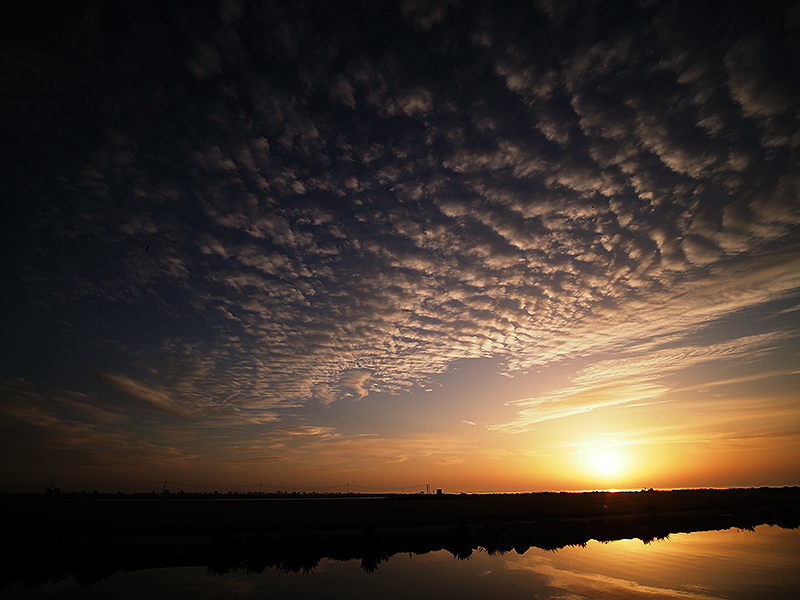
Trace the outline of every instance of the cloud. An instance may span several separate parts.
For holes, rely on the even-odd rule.
[[[314,387],[313,394],[321,403],[325,405],[329,404],[335,400],[333,392],[330,386],[326,384],[319,384]]]
[[[326,439],[338,436],[333,428],[316,426],[304,425],[305,426],[283,427],[278,430],[278,437],[286,439],[303,438]]]
[[[405,0],[401,5],[400,9],[402,16],[412,22],[415,27],[424,31],[430,31],[432,27],[446,19],[449,6],[458,3],[458,0],[440,0],[436,1],[412,0]]]
[[[591,385],[601,382],[635,378],[645,380],[662,378],[671,373],[680,372],[701,364],[722,359],[733,360],[740,360],[744,358],[751,361],[769,354],[773,347],[792,334],[779,332],[745,337],[719,343],[699,346],[685,345],[659,349],[650,347],[645,351],[639,348],[632,348],[621,358],[599,361],[582,370],[573,377],[573,381],[578,384]]]
[[[654,427],[652,431],[641,433],[636,431],[626,432],[622,440],[601,440],[571,444],[565,444],[560,447],[571,447],[595,449],[599,447],[682,444],[695,446],[699,444],[711,444],[747,442],[764,440],[769,442],[774,451],[778,445],[795,446],[800,429],[776,431],[747,431],[739,430],[733,431],[725,430],[709,432],[670,433],[676,427],[668,427],[660,431]],[[785,411],[777,418],[785,418]],[[744,451],[751,450],[745,446]]]
[[[133,403],[134,407],[139,406],[181,419],[188,420],[195,418],[194,414],[171,399],[165,392],[151,388],[143,384],[121,375],[116,375],[97,370],[96,376],[112,390],[128,401]]]
[[[324,466],[328,471],[333,468],[346,469],[356,469],[360,472],[370,471],[383,468],[382,465],[407,462],[445,465],[454,465],[463,464],[472,458],[485,455],[498,460],[508,458],[507,454],[491,449],[484,449],[449,436],[424,436],[400,437],[330,435],[302,439],[303,444],[287,450],[287,456],[303,465],[313,462],[315,467]]]
[[[204,79],[221,71],[221,59],[219,54],[216,49],[204,42],[199,42],[192,57],[187,64],[189,71],[196,77],[200,79]]]
[[[579,414],[601,409],[652,401],[663,395],[668,389],[660,385],[646,382],[631,382],[623,381],[604,385],[568,388],[543,397],[515,401],[514,405],[521,406],[517,417],[513,422],[491,425],[489,429],[512,433],[517,433],[529,430],[536,423],[573,416]]]
[[[320,404],[412,389],[467,358],[495,358],[506,375],[562,360],[596,357],[563,394],[530,399],[518,427],[610,406],[652,401],[667,389],[658,377],[711,360],[773,352],[766,338],[702,350],[679,339],[729,315],[796,294],[799,283],[797,146],[799,142],[791,20],[767,8],[748,8],[740,23],[706,5],[631,6],[625,14],[593,10],[571,2],[516,3],[501,11],[492,3],[402,2],[392,9],[356,3],[331,12],[318,5],[231,6],[192,20],[184,8],[106,22],[102,13],[80,18],[60,54],[15,39],[16,66],[4,65],[10,97],[3,101],[4,153],[11,157],[7,194],[18,201],[3,221],[14,307],[38,310],[73,338],[77,353],[100,347],[112,363],[96,375],[108,393],[100,399],[69,396],[70,409],[94,420],[164,415],[201,426],[296,425]],[[648,359],[602,360],[627,349],[650,353]],[[161,89],[158,107],[142,114]],[[613,387],[603,372],[621,377]]]
[[[366,385],[372,375],[370,372],[360,371],[349,371],[344,373],[339,381],[340,388],[344,391],[347,396],[353,396],[357,400],[361,400],[369,394],[369,390]]]
[[[715,344],[699,346],[670,344],[667,348],[629,348],[618,358],[596,361],[569,377],[572,385],[535,397],[516,400],[508,404],[520,408],[514,421],[492,424],[489,429],[514,433],[529,431],[536,423],[563,418],[602,409],[640,406],[670,399],[665,396],[674,391],[688,391],[687,387],[675,390],[667,378],[672,374],[685,372],[700,364],[726,361],[754,361],[771,353],[773,346],[792,334],[780,332],[740,338]],[[711,381],[697,387],[701,388],[748,382],[785,373],[776,372],[720,381]]]
[[[97,406],[104,404],[101,399],[63,390],[49,390],[24,381],[4,381],[0,386],[0,410],[4,440],[13,459],[5,470],[5,474],[22,481],[49,480],[55,475],[63,482],[72,478],[92,478],[96,481],[109,473],[117,477],[123,472],[128,477],[145,474],[152,475],[152,470],[187,468],[198,455],[180,446],[175,436],[155,435],[153,440],[132,431],[130,420],[121,418],[109,410],[109,404],[104,409]]]
[[[767,41],[759,36],[751,35],[737,41],[727,52],[724,59],[726,69],[728,73],[728,85],[732,95],[747,116],[756,117],[767,117],[779,115],[791,107],[790,95],[783,88],[782,80],[774,70],[773,61],[768,56]]]

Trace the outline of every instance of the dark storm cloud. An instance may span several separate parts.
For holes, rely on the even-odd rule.
[[[102,379],[112,392],[169,417],[235,415],[242,422],[264,422],[309,400],[361,399],[374,390],[397,392],[463,358],[500,356],[510,372],[560,356],[614,349],[630,337],[672,334],[797,288],[798,167],[800,19],[790,4],[705,6],[676,3],[409,3],[227,3],[192,9],[171,4],[156,10],[88,6],[34,37],[16,36],[4,42],[3,151],[7,195],[13,206],[4,227],[15,303],[35,302],[79,340],[113,349],[125,366],[109,369]],[[767,282],[752,270],[767,264],[774,276]],[[624,312],[628,325],[624,335],[613,326]],[[715,293],[729,293],[732,299],[716,306]]]

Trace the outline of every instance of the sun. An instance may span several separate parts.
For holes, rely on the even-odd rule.
[[[585,485],[601,485],[604,489],[612,486],[619,487],[621,483],[628,481],[631,476],[631,470],[634,465],[629,449],[617,444],[602,444],[593,443],[586,450],[577,454],[581,469],[586,480]]]
[[[614,457],[608,454],[600,454],[595,458],[594,465],[598,472],[603,475],[608,476],[616,474],[619,470],[619,461]]]

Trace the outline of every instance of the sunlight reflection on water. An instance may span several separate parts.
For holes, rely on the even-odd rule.
[[[669,539],[645,545],[640,540],[624,540],[607,543],[591,541],[584,547],[568,547],[552,553],[531,547],[523,556],[512,553],[491,556],[482,551],[474,553],[470,560],[456,560],[445,550],[422,555],[396,554],[371,574],[362,572],[359,561],[323,560],[313,572],[305,575],[283,574],[270,570],[260,573],[237,572],[225,575],[208,575],[204,567],[154,569],[115,575],[97,584],[82,586],[71,578],[27,590],[21,583],[1,590],[6,598],[210,598],[299,598],[320,597],[333,598],[374,597],[388,598],[433,597],[483,598],[493,596],[508,598],[608,598],[624,600],[664,598],[689,599],[725,598],[734,600],[795,598],[800,585],[800,530],[787,530],[762,525],[753,532],[734,530],[672,535]]]

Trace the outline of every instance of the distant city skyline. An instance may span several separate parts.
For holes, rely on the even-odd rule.
[[[800,14],[797,3],[569,2],[396,1],[360,2],[231,2],[142,6],[68,5],[44,14],[20,5],[3,26],[0,102],[2,168],[3,328],[0,368],[0,490],[121,489],[150,482],[177,481],[202,491],[244,490],[262,484],[270,491],[410,490],[421,483],[450,492],[779,486],[800,484]]]

